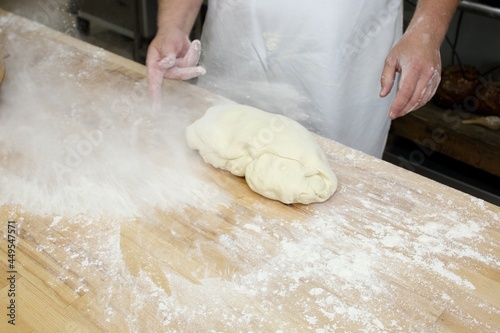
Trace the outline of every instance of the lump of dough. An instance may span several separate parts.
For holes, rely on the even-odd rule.
[[[281,201],[286,204],[295,203],[325,202],[337,189],[337,179],[330,167],[324,153],[311,133],[296,121],[280,115],[270,113],[248,106],[236,104],[212,106],[203,116],[187,128],[186,135],[189,147],[198,150],[204,161],[218,168],[229,171],[235,175],[244,177],[252,190],[268,198]]]

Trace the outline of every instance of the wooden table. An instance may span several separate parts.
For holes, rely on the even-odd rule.
[[[0,28],[7,31],[6,78],[0,94],[0,272],[1,332],[420,332],[500,332],[500,208],[326,139],[318,138],[341,184],[337,193],[323,204],[289,206],[263,198],[249,190],[244,180],[204,164],[198,155],[186,147],[183,128],[201,115],[210,105],[227,102],[222,98],[183,82],[166,82],[164,89],[164,109],[156,114],[148,109],[144,67],[5,12],[0,12]]]

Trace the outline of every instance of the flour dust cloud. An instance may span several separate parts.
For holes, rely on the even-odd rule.
[[[10,56],[6,59],[7,77],[0,91],[0,205],[17,205],[34,214],[44,214],[137,215],[146,206],[168,209],[181,209],[185,205],[205,205],[218,194],[217,186],[196,177],[196,157],[186,146],[184,130],[192,119],[192,112],[168,100],[167,95],[162,110],[153,113],[150,106],[145,79],[133,80],[105,66],[105,52],[97,48],[91,57],[82,58],[79,49],[70,50],[49,40],[44,47],[52,51],[41,56],[40,43],[30,43],[30,39],[15,38],[6,33],[6,48]]]

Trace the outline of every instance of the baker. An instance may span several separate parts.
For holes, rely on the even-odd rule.
[[[149,85],[154,104],[159,104],[163,79],[189,79],[199,76],[198,85],[243,104],[247,104],[271,112],[280,113],[301,122],[307,128],[323,136],[378,157],[382,156],[391,120],[418,108],[430,100],[439,84],[441,68],[440,46],[459,0],[420,0],[407,30],[402,34],[402,0],[312,0],[307,2],[288,0],[209,0],[201,41],[190,41],[188,37],[204,0],[159,0],[158,32],[148,48],[147,61]],[[201,66],[198,66],[199,55],[203,46]]]

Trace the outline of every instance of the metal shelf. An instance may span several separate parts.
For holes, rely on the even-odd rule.
[[[465,11],[492,18],[495,19],[500,19],[500,8],[491,6],[486,4],[480,3],[473,1],[462,0],[459,4],[458,7],[459,10]]]

